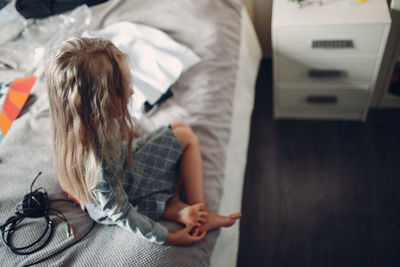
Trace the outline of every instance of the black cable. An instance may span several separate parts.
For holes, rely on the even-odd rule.
[[[41,187],[33,191],[33,185],[41,174],[40,171],[34,179],[30,187],[30,192],[24,196],[24,199],[17,205],[15,215],[11,217],[2,225],[0,227],[2,234],[2,240],[12,252],[18,255],[29,255],[34,253],[45,247],[48,244],[53,233],[53,223],[50,218],[50,214],[56,216],[67,223],[67,233],[69,237],[71,231],[73,236],[73,230],[67,219],[62,212],[50,207],[50,203],[61,201],[71,203],[77,206],[76,203],[69,199],[61,199],[49,200],[46,190]],[[26,218],[44,218],[46,222],[46,228],[38,239],[26,246],[21,247],[17,247],[11,244],[11,239],[17,228],[17,226]],[[90,233],[95,225],[94,220],[93,223],[88,231],[80,238],[66,247],[46,257],[26,266],[31,266],[44,261],[54,256],[78,243]]]
[[[48,244],[53,231],[52,221],[51,220],[48,213],[49,207],[49,200],[47,194],[43,188],[33,191],[33,185],[41,174],[41,172],[39,172],[32,182],[29,193],[25,195],[23,200],[16,208],[15,216],[10,217],[5,224],[1,225],[0,227],[2,234],[2,240],[11,251],[18,255],[28,255],[36,252]],[[11,238],[17,227],[25,218],[44,218],[46,222],[46,227],[44,231],[38,239],[27,246],[17,247],[11,244]]]
[[[89,230],[79,239],[73,243],[48,256],[35,262],[25,265],[23,266],[25,267],[32,266],[47,260],[52,257],[66,250],[79,242],[85,238],[93,229],[97,222],[93,221],[91,226]]]

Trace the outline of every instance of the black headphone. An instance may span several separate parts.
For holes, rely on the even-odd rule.
[[[43,248],[49,242],[53,229],[52,222],[49,216],[49,200],[46,192],[42,187],[33,191],[33,185],[37,179],[41,175],[40,171],[32,183],[30,189],[30,193],[25,195],[23,201],[20,202],[16,208],[15,215],[9,218],[4,224],[0,226],[3,241],[12,252],[19,255],[29,255]],[[26,246],[21,247],[17,247],[11,244],[11,238],[16,229],[17,225],[21,223],[26,218],[39,218],[43,217],[46,221],[47,226],[41,236],[37,240]]]
[[[50,207],[50,202],[62,201],[71,203],[77,207],[76,203],[69,199],[61,199],[49,200],[46,190],[41,187],[33,191],[33,185],[41,174],[41,172],[39,172],[32,182],[29,193],[25,195],[23,199],[16,208],[15,215],[9,218],[4,224],[0,226],[3,241],[12,252],[18,255],[27,255],[35,253],[47,245],[49,242],[53,232],[53,223],[50,217],[50,213],[65,221],[67,228],[67,237],[74,236],[74,232],[66,217],[60,212]],[[46,227],[44,231],[38,239],[27,246],[17,247],[11,244],[11,239],[14,232],[16,231],[17,227],[25,218],[44,218],[46,222]],[[95,223],[94,220],[92,225],[86,234],[68,246],[54,253],[43,259],[37,261],[25,266],[31,266],[42,262],[72,246],[79,242],[89,234],[94,227]]]

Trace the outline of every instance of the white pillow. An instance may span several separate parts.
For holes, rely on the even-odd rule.
[[[134,93],[134,108],[137,112],[142,106],[145,101],[152,105],[156,103],[160,98],[180,76],[185,71],[200,61],[200,59],[192,50],[185,46],[176,42],[165,33],[155,28],[148,26],[125,21],[110,25],[103,29],[96,31],[84,31],[83,37],[93,38],[100,37],[112,41],[120,50],[129,55],[131,66],[131,73],[133,77]]]

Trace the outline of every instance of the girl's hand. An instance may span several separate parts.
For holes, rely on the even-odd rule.
[[[184,228],[173,233],[168,233],[168,236],[165,245],[183,245],[185,246],[190,245],[203,239],[206,234],[206,231],[200,231],[200,228],[195,226],[195,224],[188,224]]]

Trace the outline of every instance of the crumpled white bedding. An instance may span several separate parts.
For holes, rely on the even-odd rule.
[[[193,50],[203,60],[186,71],[172,87],[174,97],[162,104],[146,121],[146,128],[150,130],[178,119],[184,120],[192,126],[199,138],[204,165],[205,191],[206,204],[212,213],[218,211],[222,194],[225,171],[226,148],[230,137],[234,92],[238,67],[238,57],[240,42],[240,17],[242,6],[239,0],[162,1],[114,0],[91,8],[93,17],[86,30],[95,30],[120,21],[129,21],[154,27],[163,31],[175,40]],[[47,96],[43,76],[32,90],[32,95],[22,116],[16,120],[0,145],[0,180],[2,184],[0,199],[0,223],[10,217],[17,204],[28,191],[31,182],[39,171],[44,172],[36,184],[46,188],[52,198],[58,198],[64,195],[59,185],[53,164],[49,130],[49,118]],[[97,225],[91,233],[81,242],[46,261],[42,266],[207,266],[214,246],[219,234],[219,229],[208,233],[204,240],[190,247],[174,247],[162,246],[150,243],[117,227],[108,227]],[[64,226],[59,219],[56,223],[55,232],[48,246],[44,249],[31,256],[15,256],[0,243],[0,255],[6,266],[21,266],[42,258],[58,250],[62,250],[74,240],[66,237]],[[75,229],[75,238],[82,236],[90,225],[90,219],[81,211],[64,205],[57,208],[61,209]],[[15,237],[17,241],[32,240],[42,231],[43,225],[37,222],[25,227]],[[24,73],[23,69],[0,70],[0,78]],[[180,226],[174,223],[162,222],[170,229],[175,229]]]
[[[190,49],[178,43],[169,37],[168,35],[157,29],[149,26],[126,21],[122,21],[108,26],[97,31],[87,31],[83,32],[82,36],[92,38],[99,37],[111,40],[120,50],[129,55],[131,68],[131,72],[133,79],[133,89],[137,93],[133,96],[135,111],[141,113],[141,108],[145,101],[153,106],[161,97],[180,76],[185,71],[200,61],[200,58]]]

